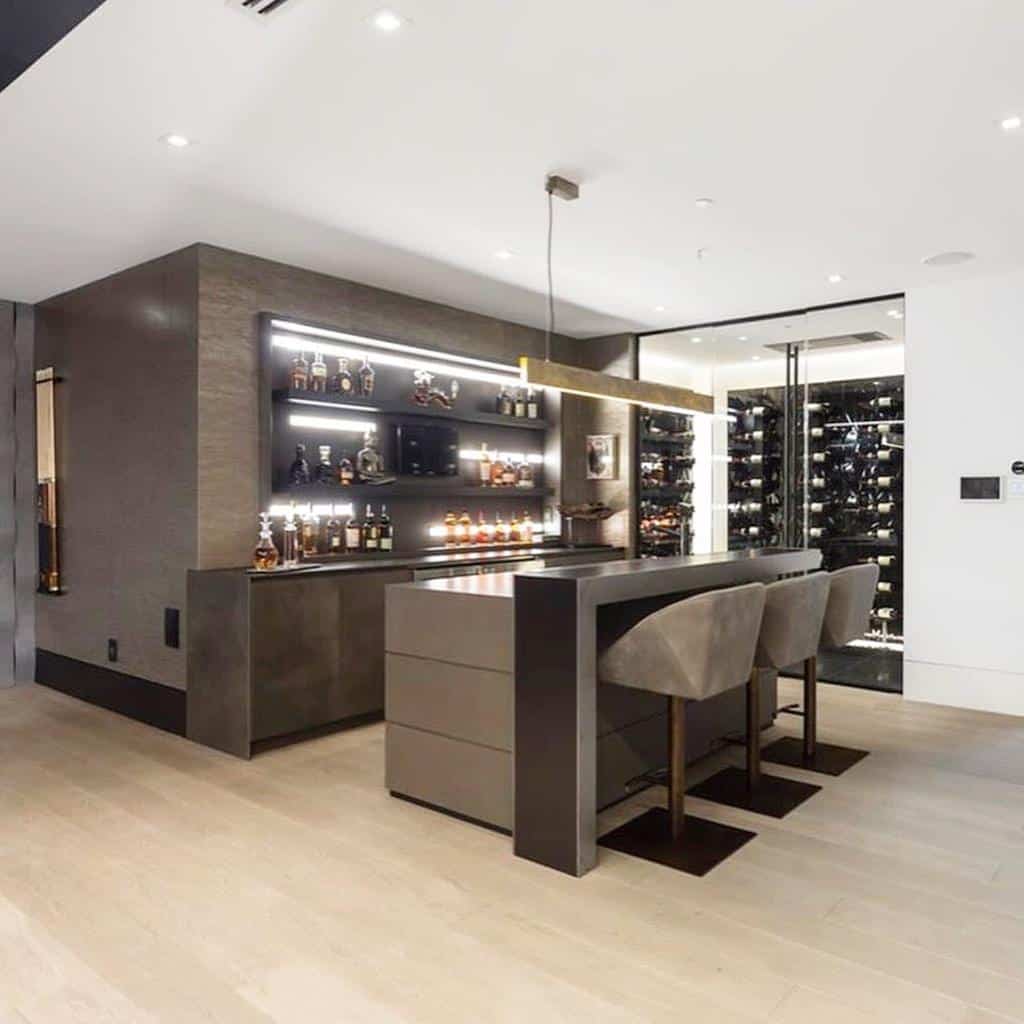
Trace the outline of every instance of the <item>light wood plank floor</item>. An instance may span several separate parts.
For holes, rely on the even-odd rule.
[[[906,703],[893,696],[822,687],[822,737],[869,748],[873,755],[781,823],[694,801],[691,810],[760,831],[757,839],[702,881],[604,850],[597,870],[578,881],[512,858],[509,839],[389,798],[383,788],[383,726],[376,725],[277,751],[245,764],[38,687],[0,691],[0,1024],[56,1022],[464,1022],[673,1022],[832,1024],[1024,1021],[1024,720]],[[636,809],[608,814],[607,827]]]

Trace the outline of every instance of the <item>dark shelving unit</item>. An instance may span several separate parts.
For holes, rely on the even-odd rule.
[[[643,408],[639,413],[638,445],[637,528],[637,550],[640,557],[668,557],[692,553],[693,533],[692,526],[693,508],[692,504],[694,456],[693,447],[693,417]]]

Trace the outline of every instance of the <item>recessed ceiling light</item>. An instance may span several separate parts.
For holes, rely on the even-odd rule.
[[[664,305],[656,305],[653,309],[657,312],[664,312],[666,308]]]
[[[841,283],[844,279],[843,275],[838,273],[832,273],[827,277],[828,282],[832,284],[836,284]]]
[[[703,338],[699,336],[695,336],[690,339],[692,344],[699,344],[703,342]]]
[[[405,23],[405,19],[393,11],[385,9],[376,13],[372,18],[372,23],[374,27],[383,32],[394,32],[401,28]]]
[[[759,361],[762,357],[758,355],[754,355],[752,358],[752,361]]]
[[[898,320],[903,319],[904,314],[901,310],[897,309],[891,309],[887,311],[887,316],[894,319]]]
[[[179,133],[169,133],[161,137],[160,141],[173,148],[185,148],[191,145],[192,141],[187,137]]]
[[[748,340],[748,336],[743,335],[745,336],[738,336],[738,340],[742,342],[746,342]]]
[[[702,197],[695,200],[695,205],[699,208],[704,209],[712,207],[714,204],[714,199],[706,197]]]
[[[494,252],[494,257],[499,260],[506,261],[514,258],[514,254],[511,250],[505,249],[500,249]]]
[[[1002,130],[1006,133],[1012,133],[1017,131],[1024,125],[1024,121],[1020,115],[1014,115],[1002,119],[999,123]]]
[[[966,263],[975,259],[975,254],[967,251],[949,251],[936,254],[923,259],[922,263],[929,266],[942,267],[954,266]]]

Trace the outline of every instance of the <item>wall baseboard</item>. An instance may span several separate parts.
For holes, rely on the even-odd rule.
[[[186,695],[185,691],[115,671],[41,649],[36,649],[36,682],[89,703],[183,737],[186,727]]]
[[[1007,715],[1024,716],[1024,674],[986,669],[937,664],[906,659],[904,663],[903,696],[909,700]]]

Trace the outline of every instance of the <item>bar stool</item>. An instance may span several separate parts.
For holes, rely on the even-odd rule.
[[[833,776],[840,775],[868,755],[869,751],[817,742],[816,658],[811,658],[805,665],[803,703],[802,711],[789,707],[779,710],[789,713],[802,714],[804,721],[802,741],[792,737],[784,737],[765,748],[762,756],[764,761],[796,767]],[[828,574],[830,579],[829,598],[824,618],[819,647],[838,648],[863,635],[867,629],[879,578],[878,564],[864,564],[844,568]]]
[[[685,814],[685,701],[705,699],[742,684],[749,678],[765,602],[765,585],[756,583],[704,593],[678,601],[644,618],[608,647],[598,660],[599,680],[664,694],[669,698],[669,738],[668,809],[653,808],[601,838],[600,844],[696,875],[703,875],[754,837],[755,833]]]
[[[693,796],[781,819],[819,791],[822,787],[783,777],[763,774],[761,770],[761,675],[802,661],[805,667],[814,663],[830,593],[830,577],[825,572],[775,582],[766,587],[766,602],[750,679],[747,685],[746,772],[730,765],[691,790]]]

